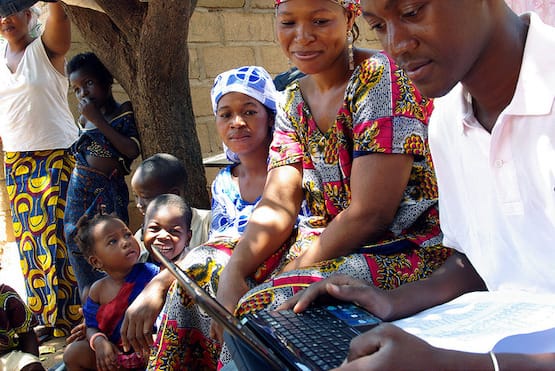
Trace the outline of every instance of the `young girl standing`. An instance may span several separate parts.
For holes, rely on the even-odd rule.
[[[64,353],[64,362],[68,370],[77,370],[94,369],[105,370],[118,368],[129,369],[144,367],[145,360],[140,353],[123,353],[120,349],[120,330],[125,310],[146,285],[159,271],[155,265],[148,263],[138,263],[140,252],[139,244],[125,223],[120,219],[112,215],[99,214],[89,220],[86,215],[78,221],[76,241],[83,255],[93,268],[105,272],[106,276],[92,284],[83,310],[87,329],[87,340],[80,340],[70,344]]]
[[[83,214],[94,215],[97,211],[100,204],[105,205],[107,213],[115,213],[123,222],[128,223],[128,214],[129,194],[124,175],[130,174],[130,165],[139,153],[139,142],[133,112],[130,102],[118,103],[112,95],[113,76],[92,52],[77,55],[70,60],[66,68],[71,88],[79,102],[78,108],[81,115],[78,120],[82,127],[79,139],[72,147],[77,163],[70,180],[64,226],[70,253],[70,260],[74,269],[82,298],[86,297],[87,288],[95,281],[104,275],[95,271],[78,253],[78,247],[74,240],[78,220]]]

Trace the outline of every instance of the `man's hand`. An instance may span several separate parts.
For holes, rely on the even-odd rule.
[[[278,307],[277,310],[292,309],[297,313],[303,311],[319,298],[326,296],[348,302],[352,302],[364,308],[382,319],[387,320],[392,312],[393,303],[387,291],[380,290],[368,282],[345,275],[335,274],[323,280],[312,284],[304,290],[298,293]]]
[[[441,365],[433,362],[440,360],[444,353],[448,357],[448,351],[438,349],[433,347],[424,341],[389,323],[383,323],[375,328],[358,336],[352,340],[347,358],[344,364],[337,369],[342,371],[355,370],[384,370],[431,369],[442,369]]]

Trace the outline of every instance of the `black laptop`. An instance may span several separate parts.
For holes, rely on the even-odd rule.
[[[290,310],[282,311],[263,311],[246,315],[242,320],[238,319],[204,290],[180,268],[160,253],[157,249],[153,249],[153,254],[175,277],[196,303],[226,330],[226,339],[230,339],[229,335],[248,349],[267,369],[278,370],[328,370],[339,366],[346,357],[351,339],[363,332],[379,324],[381,320],[365,310],[353,304],[340,302],[311,307],[301,313],[297,314]]]

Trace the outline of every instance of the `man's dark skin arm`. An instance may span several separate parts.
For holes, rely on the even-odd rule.
[[[292,308],[299,313],[320,296],[327,295],[342,300],[355,302],[386,321],[407,317],[430,307],[444,303],[467,292],[487,290],[485,285],[464,254],[456,253],[428,278],[403,285],[396,289],[388,291],[378,289],[370,283],[342,275],[336,275],[312,285],[283,304],[280,308]],[[493,361],[490,354],[470,353],[437,348],[391,324],[384,323],[369,331],[356,337],[351,343],[347,360],[338,370],[428,369],[475,370],[493,369]],[[551,370],[555,369],[555,353],[535,354],[515,354],[503,353],[495,355],[500,369]]]
[[[497,362],[500,370],[555,370],[555,353],[535,354],[518,354],[500,353],[493,356],[487,353],[472,353],[450,350],[434,347],[415,336],[389,323],[384,323],[352,340],[347,360],[338,370],[344,371],[355,370],[404,370],[408,369],[427,370],[494,370],[494,358]]]
[[[409,316],[436,305],[444,303],[467,292],[486,290],[485,284],[468,260],[465,255],[455,252],[443,265],[428,278],[405,284],[395,289],[386,291],[377,288],[368,282],[341,275],[336,275],[312,285],[290,299],[282,305],[279,309],[292,308],[299,313],[305,309],[320,296],[329,295],[341,300],[354,302],[384,320],[389,321]]]

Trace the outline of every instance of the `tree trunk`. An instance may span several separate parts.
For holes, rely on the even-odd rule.
[[[100,58],[128,94],[133,105],[139,133],[141,138],[143,159],[158,152],[171,153],[183,161],[189,175],[187,201],[194,207],[209,208],[209,198],[206,185],[206,180],[192,106],[188,73],[189,58],[187,40],[190,19],[196,5],[196,0],[151,0],[147,3],[134,0],[95,0],[105,13],[75,6],[66,6],[70,18],[80,31],[93,52]]]

